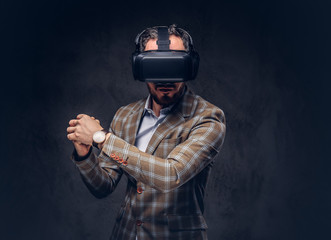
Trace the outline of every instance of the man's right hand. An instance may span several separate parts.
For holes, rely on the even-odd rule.
[[[79,157],[83,157],[87,155],[89,153],[91,146],[92,145],[87,145],[82,143],[76,142],[78,141],[73,141],[74,146],[76,150],[77,154]]]

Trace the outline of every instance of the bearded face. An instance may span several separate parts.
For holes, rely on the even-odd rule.
[[[185,85],[182,81],[177,83],[147,83],[150,95],[155,102],[163,107],[166,107],[173,104],[177,102],[181,96],[184,90]]]

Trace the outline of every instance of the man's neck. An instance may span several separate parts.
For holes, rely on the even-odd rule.
[[[153,98],[151,102],[152,106],[152,109],[154,113],[156,116],[157,117],[161,116],[160,115],[160,113],[161,109],[165,106],[161,105],[160,105],[154,101],[154,100]]]

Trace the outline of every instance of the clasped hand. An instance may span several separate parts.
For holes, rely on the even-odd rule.
[[[73,142],[76,149],[78,155],[80,156],[84,156],[88,153],[91,146],[93,142],[93,135],[95,132],[103,129],[100,124],[99,120],[89,116],[85,114],[79,114],[76,119],[71,119],[69,122],[69,126],[67,129],[67,138]]]

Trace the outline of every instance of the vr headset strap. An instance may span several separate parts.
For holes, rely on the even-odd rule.
[[[158,39],[157,43],[158,47],[158,50],[169,50],[170,41],[169,39],[168,28],[166,27],[158,27]]]

